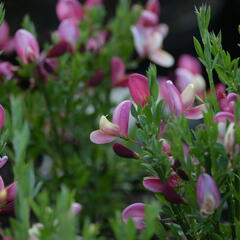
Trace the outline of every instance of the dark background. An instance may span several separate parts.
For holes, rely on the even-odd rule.
[[[224,48],[230,52],[233,57],[239,56],[239,48],[237,45],[239,41],[238,26],[240,21],[239,16],[240,4],[240,0],[165,0],[161,0],[161,22],[167,23],[170,27],[170,32],[165,43],[165,48],[177,58],[182,53],[190,53],[195,55],[192,39],[192,35],[198,35],[196,19],[194,12],[194,6],[198,6],[202,3],[207,3],[211,5],[212,9],[212,28],[216,31],[222,30],[223,36],[223,40]],[[37,30],[40,36],[40,41],[47,36],[50,31],[56,29],[58,22],[55,12],[55,7],[57,0],[7,0],[2,2],[4,2],[6,9],[6,20],[10,23],[12,34],[20,26],[23,16],[28,13],[36,25]],[[104,0],[109,18],[113,16],[117,2],[117,0]],[[137,0],[131,2],[134,3],[144,3],[147,1]]]

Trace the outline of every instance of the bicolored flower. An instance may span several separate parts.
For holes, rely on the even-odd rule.
[[[150,99],[150,94],[148,80],[145,76],[140,74],[135,73],[130,75],[129,74],[128,86],[130,93],[133,99],[136,104],[140,104],[144,107],[147,103],[149,97]]]
[[[196,186],[196,195],[198,203],[200,207],[200,211],[203,216],[208,216],[214,213],[215,210],[219,207],[220,203],[221,200],[219,191],[217,186],[213,178],[209,175],[205,173],[199,176]]]
[[[117,138],[118,137],[120,137],[126,139],[128,136],[128,128],[129,116],[132,104],[131,101],[122,101],[116,108],[113,113],[112,123],[104,116],[103,115],[100,119],[99,126],[99,130],[93,131],[90,135],[90,140],[94,143],[98,144],[102,144],[111,142]]]
[[[118,57],[113,57],[111,61],[111,74],[112,86],[117,86],[126,87],[128,83],[128,74],[127,76],[125,66],[122,60]]]
[[[134,222],[136,227],[136,228],[140,230],[144,229],[144,222],[145,212],[144,214],[145,207],[144,203],[135,203],[131,205],[130,205],[123,210],[122,215],[122,220],[125,224],[127,222],[130,217]]]
[[[70,19],[76,23],[79,23],[84,17],[84,13],[83,8],[79,1],[75,0],[59,0],[56,6],[56,12],[58,17],[60,21],[62,21],[66,19]]]
[[[150,191],[157,193],[162,193],[166,199],[168,201],[172,203],[176,203],[180,204],[185,202],[184,201],[182,197],[178,194],[176,192],[174,189],[175,188],[179,186],[180,186],[181,182],[179,176],[176,174],[169,176],[168,181],[165,183],[162,182],[159,177],[145,177],[143,181],[143,183],[144,187]]]
[[[156,64],[165,67],[171,67],[174,63],[174,58],[167,52],[162,49],[163,41],[163,40],[166,36],[168,32],[168,26],[165,24],[161,24],[155,27],[146,27],[139,25],[135,25],[131,27],[131,29],[133,36],[136,49],[140,57],[142,58],[146,57]]]
[[[15,38],[14,36],[15,42],[16,51],[19,57],[25,64],[35,61],[39,58],[39,46],[37,41],[33,35],[29,32],[27,30],[21,29],[15,33]]]
[[[195,97],[194,84],[189,84],[181,94],[179,91],[170,80],[167,81],[161,81],[160,84],[160,90],[161,96],[164,100],[167,106],[172,113],[178,117],[182,114],[188,119],[199,119],[203,118],[203,114],[202,113],[205,109],[205,104],[202,104],[195,107],[192,107],[193,103],[194,103]]]
[[[75,22],[70,19],[66,19],[62,21],[58,28],[58,30],[57,34],[60,41],[63,42],[67,43],[69,46],[71,51],[74,51],[76,47],[77,42],[79,38],[80,34],[78,26]]]

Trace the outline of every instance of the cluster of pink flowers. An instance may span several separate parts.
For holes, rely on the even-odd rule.
[[[205,82],[202,76],[200,63],[194,58],[188,55],[182,55],[178,62],[178,66],[175,72],[175,79],[176,85],[166,77],[160,79],[159,83],[160,93],[159,99],[164,101],[166,109],[166,114],[171,113],[178,117],[182,115],[186,118],[192,120],[203,119],[203,112],[207,110],[206,103],[196,104],[199,99],[204,99],[205,86]],[[159,142],[162,141],[162,151],[165,152],[172,166],[167,179],[164,183],[159,177],[155,176],[145,177],[143,180],[143,186],[150,191],[156,193],[161,193],[168,202],[178,204],[187,204],[182,195],[177,192],[177,188],[181,187],[183,180],[188,180],[187,174],[181,169],[179,161],[174,160],[171,154],[171,146],[164,137],[164,125],[161,121],[160,126]],[[91,141],[98,144],[102,144],[111,142],[117,138],[121,138],[128,141],[130,139],[128,135],[128,127],[130,110],[133,103],[128,100],[119,104],[113,112],[113,118],[111,123],[104,115],[100,118],[99,129],[91,133],[90,137]],[[127,86],[134,102],[141,105],[144,108],[148,103],[150,96],[149,81],[145,76],[137,73],[127,75],[125,69],[124,65],[119,58],[115,57],[112,61],[112,84],[116,86]],[[198,178],[196,185],[196,198],[199,205],[202,216],[209,216],[220,206],[220,194],[217,186],[214,180],[209,174],[203,173]],[[123,222],[125,222],[130,218],[134,220],[137,229],[144,229],[145,203],[134,203],[123,210],[122,215]],[[139,154],[120,143],[115,143],[112,148],[116,154],[123,157],[139,159]],[[215,119],[226,119],[226,115],[231,118],[231,111],[233,103],[236,99],[233,95],[223,97],[222,93],[220,102],[223,109],[228,109],[228,113],[219,113],[221,117],[215,117]],[[184,145],[184,155],[187,159],[189,149],[187,145]]]

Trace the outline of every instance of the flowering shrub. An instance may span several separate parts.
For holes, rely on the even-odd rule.
[[[240,132],[239,123],[239,59],[233,59],[221,46],[221,34],[209,33],[210,8],[203,6],[196,11],[201,39],[194,38],[194,43],[199,60],[184,53],[177,61],[173,76],[157,76],[157,67],[151,64],[146,75],[136,73],[139,61],[147,59],[161,67],[173,67],[174,57],[163,49],[163,41],[168,32],[168,26],[160,22],[160,5],[158,0],[149,0],[144,7],[136,5],[132,8],[127,0],[120,1],[115,17],[106,22],[104,3],[100,0],[88,0],[83,3],[73,0],[57,0],[56,13],[60,24],[49,40],[40,45],[34,25],[28,16],[24,18],[21,28],[11,37],[9,33],[9,27],[4,18],[3,4],[0,8],[0,42],[1,54],[10,61],[0,61],[1,92],[0,121],[1,136],[0,141],[1,156],[0,161],[1,172],[7,173],[0,177],[0,215],[5,221],[0,232],[3,239],[35,240],[42,239],[143,239],[238,239],[240,222],[239,151]],[[208,82],[204,80],[202,69],[206,70]],[[134,58],[134,49],[140,57]],[[209,82],[210,90],[206,90]]]

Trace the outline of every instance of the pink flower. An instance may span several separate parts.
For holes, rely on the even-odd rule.
[[[168,53],[162,49],[163,40],[166,36],[168,32],[168,26],[164,24],[161,24],[155,27],[146,27],[139,25],[135,25],[131,27],[131,29],[133,36],[136,49],[140,57],[145,58],[143,57],[148,57],[150,60],[158,65],[165,67],[170,67],[174,64],[174,60],[172,56]]]
[[[160,88],[161,96],[164,100],[170,111],[178,117],[182,114],[188,119],[199,119],[203,118],[203,114],[202,113],[205,109],[205,104],[202,104],[195,107],[192,107],[195,97],[194,85],[193,84],[189,84],[180,95],[179,91],[170,80],[166,81],[161,81],[160,84]]]
[[[93,131],[90,135],[90,140],[94,143],[98,144],[102,144],[111,142],[118,137],[125,138],[129,137],[128,136],[128,128],[129,116],[132,104],[131,101],[122,101],[116,108],[113,113],[112,123],[104,116],[101,117],[99,125],[99,130]]]
[[[145,188],[153,192],[158,193],[162,193],[166,199],[168,201],[172,203],[184,203],[184,201],[182,197],[178,194],[175,192],[174,188],[178,187],[180,184],[180,179],[178,175],[176,173],[168,178],[168,181],[165,183],[161,182],[160,178],[156,177],[145,177],[143,181],[143,184]]]
[[[140,74],[131,74],[130,76],[129,74],[128,86],[130,93],[133,99],[136,104],[140,104],[144,107],[147,103],[147,101],[150,96],[149,86],[148,83],[148,79],[144,76]]]
[[[2,105],[0,103],[0,129],[4,126],[6,114],[5,115],[5,111]]]
[[[89,9],[90,9],[95,6],[101,6],[103,4],[103,0],[87,0],[84,5],[84,7],[88,8]]]
[[[0,215],[5,215],[12,214],[14,209],[14,201],[16,196],[16,192],[17,186],[16,182],[15,182],[11,184],[7,187],[5,187],[2,177],[0,177],[0,211]]]
[[[145,205],[142,203],[135,203],[131,205],[130,205],[123,210],[122,215],[122,220],[125,224],[127,222],[130,217],[134,222],[136,227],[136,228],[140,230],[144,229],[144,218],[145,214],[144,213]]]
[[[84,17],[84,13],[81,3],[76,0],[59,0],[56,7],[56,12],[58,17],[60,21],[62,21],[66,19],[70,19],[76,23],[79,23]]]
[[[38,43],[33,35],[29,32],[23,29],[21,29],[17,31],[15,35],[15,43],[16,51],[20,59],[26,64],[36,60],[39,58],[39,47]]]
[[[86,46],[86,50],[88,51],[97,52],[101,50],[104,46],[108,38],[109,34],[109,32],[104,30],[99,32],[98,32],[96,37],[94,38],[92,37],[88,39]]]
[[[220,198],[220,194],[217,186],[215,182],[211,176],[205,173],[199,176],[196,186],[196,190],[197,200],[200,207],[200,210],[203,215],[204,216],[208,216],[214,213],[215,209],[219,207],[221,199]]]
[[[148,0],[147,4],[146,5],[145,9],[154,13],[159,16],[160,14],[160,4],[159,0]]]
[[[4,62],[0,62],[0,76],[2,76],[6,77],[7,81],[8,80],[12,79],[14,74],[13,73],[17,68],[10,63],[11,62],[5,61]]]
[[[75,22],[70,19],[64,19],[59,26],[58,31],[58,36],[60,41],[68,43],[70,48],[72,51],[75,50],[77,42],[79,38],[79,34],[80,35],[78,26]]]
[[[202,73],[201,65],[199,61],[194,57],[190,55],[186,54],[182,54],[184,55],[181,55],[178,61],[178,68],[184,69],[189,71],[190,72],[194,75],[197,75]]]
[[[112,86],[117,86],[126,87],[128,83],[128,75],[126,75],[126,71],[125,66],[122,60],[118,57],[113,57],[111,63],[111,72]]]

